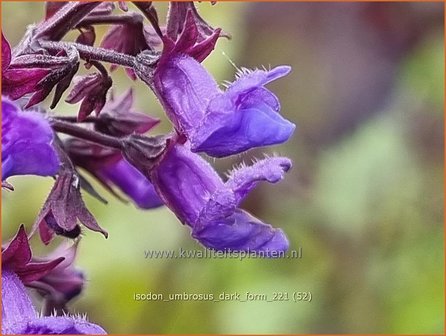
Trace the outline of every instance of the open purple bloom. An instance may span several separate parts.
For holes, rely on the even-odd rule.
[[[259,181],[278,182],[291,167],[291,160],[280,157],[267,158],[257,162],[249,167],[241,167],[233,172],[225,184],[211,166],[197,154],[193,153],[184,145],[175,144],[171,146],[150,173],[151,179],[165,203],[183,223],[191,227],[193,236],[205,246],[216,250],[261,251],[267,253],[288,250],[288,241],[283,231],[262,222],[237,207],[243,198],[252,190]]]
[[[37,112],[23,111],[11,101],[6,98],[2,97],[2,181],[13,175],[23,175],[30,174],[44,176],[48,176],[55,175],[59,168],[59,160],[57,155],[51,144],[53,140],[53,131],[43,116]]]
[[[115,194],[113,187],[116,187],[129,197],[139,208],[146,209],[151,209],[164,205],[158,196],[151,182],[138,170],[127,161],[119,151],[112,149],[99,146],[77,139],[71,139],[65,143],[66,150],[74,164],[85,169],[106,187],[110,191]]]
[[[46,317],[41,317],[35,309],[27,292],[23,284],[19,278],[13,271],[8,268],[2,268],[2,334],[106,334],[102,328],[90,322],[83,318],[70,316],[56,317],[52,316]]]
[[[202,65],[191,57],[179,54],[167,59],[157,67],[154,79],[154,85],[157,95],[161,101],[170,119],[179,133],[185,135],[191,144],[191,150],[197,152],[204,152],[211,156],[222,157],[242,152],[257,147],[282,143],[289,139],[295,129],[295,125],[280,115],[280,104],[276,96],[264,87],[268,83],[288,74],[291,69],[287,66],[280,66],[268,71],[264,70],[256,70],[252,71],[244,70],[239,74],[239,78],[224,91],[220,90],[215,81]]]

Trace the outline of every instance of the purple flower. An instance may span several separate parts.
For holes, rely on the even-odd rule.
[[[158,196],[153,186],[147,178],[138,170],[124,159],[120,152],[112,149],[99,146],[77,139],[71,139],[65,143],[66,150],[74,164],[85,169],[97,179],[110,191],[115,194],[113,187],[116,187],[133,200],[136,205],[143,209],[151,209],[164,205]]]
[[[53,140],[53,132],[48,123],[42,115],[36,112],[22,111],[16,105],[6,98],[2,97],[2,181],[13,175],[22,175],[31,174],[43,176],[48,176],[55,175],[59,168],[59,160],[57,155],[51,144]]]
[[[197,154],[191,152],[185,145],[171,144],[167,151],[157,164],[150,172],[151,179],[165,203],[183,223],[191,227],[193,236],[206,247],[218,250],[264,251],[267,255],[273,251],[285,251],[288,247],[288,241],[283,231],[262,222],[237,207],[243,199],[260,181],[267,181],[273,183],[280,181],[285,173],[291,168],[291,160],[280,157],[267,158],[257,162],[248,168],[244,166],[233,171],[225,184],[211,166]]]
[[[176,129],[180,134],[184,134],[191,143],[191,150],[197,152],[204,152],[211,156],[222,157],[243,152],[251,148],[282,143],[289,139],[295,129],[295,125],[280,115],[280,104],[276,96],[264,87],[268,83],[284,76],[290,72],[290,66],[280,66],[268,71],[264,70],[242,70],[237,80],[228,86],[227,91],[221,91],[214,80],[204,67],[191,57],[179,54],[160,62],[154,77],[154,86],[156,93],[163,105],[169,118],[173,122]]]
[[[38,83],[50,73],[49,69],[30,68],[24,69],[10,67],[12,58],[10,45],[2,33],[2,94],[14,100],[19,98],[29,93],[35,92]]]
[[[17,275],[11,269],[3,267],[2,272],[2,334],[105,334],[105,332],[101,327],[89,322],[85,318],[69,316],[57,317],[52,316],[48,317],[40,317],[38,313],[33,306],[30,298],[23,284]]]

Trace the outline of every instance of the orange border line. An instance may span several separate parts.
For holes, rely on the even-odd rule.
[[[394,0],[390,1],[386,0],[355,0],[351,1],[345,0],[309,0],[305,1],[285,0],[274,0],[274,2],[341,2],[406,2],[410,3],[429,2],[443,2],[444,19],[443,23],[444,27],[444,67],[443,71],[444,81],[444,91],[443,104],[444,112],[443,116],[444,120],[443,126],[444,140],[443,147],[444,145],[444,168],[443,166],[444,174],[444,188],[443,192],[444,196],[443,221],[443,229],[444,271],[444,326],[444,335],[446,335],[446,250],[446,217],[444,213],[446,208],[446,145],[446,106],[445,102],[446,92],[446,75],[445,71],[446,67],[446,0]],[[0,0],[0,23],[2,23],[2,8],[1,3],[6,2],[45,2],[41,0],[30,0],[26,1],[20,0]],[[351,335],[353,334],[274,334],[278,336],[299,335],[305,336],[314,335],[334,336]],[[378,334],[384,336],[392,336],[396,335],[401,336],[426,336],[430,335],[435,336],[441,336],[441,334]],[[270,0],[219,0],[216,2],[273,2]],[[193,334],[196,335],[219,335],[223,336],[230,335],[239,335],[243,336],[248,334]],[[110,335],[130,335],[134,336],[141,335],[150,335],[148,334],[107,334]],[[354,335],[367,336],[372,336],[377,334],[356,334]],[[0,198],[0,217],[2,212],[2,203]],[[157,2],[168,2],[168,0],[157,0]],[[52,0],[56,2],[62,2],[65,0]],[[0,120],[2,119],[1,108],[0,109]],[[186,334],[169,334],[172,335],[188,335]],[[0,230],[0,240],[2,240],[2,234]],[[90,0],[79,0],[83,2],[87,2]],[[2,63],[1,56],[0,58],[0,67]],[[119,0],[110,0],[113,2],[117,2]],[[0,90],[1,88],[1,75],[0,77]],[[187,0],[175,0],[178,1],[189,1]],[[258,335],[269,335],[267,334],[255,334]],[[0,229],[2,225],[0,218]],[[208,0],[204,0],[203,2],[209,2]],[[2,132],[0,128],[0,137]],[[2,314],[0,310],[0,319]],[[0,300],[0,308],[2,304]],[[138,1],[145,1],[143,0],[135,0]],[[1,260],[1,253],[0,255],[0,262]]]

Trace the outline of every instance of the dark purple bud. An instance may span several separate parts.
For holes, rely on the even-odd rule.
[[[144,174],[147,174],[166,149],[167,144],[167,140],[165,136],[146,137],[141,135],[133,134],[123,139],[123,155],[131,165],[135,167]]]
[[[112,93],[103,108],[98,121],[95,125],[96,129],[101,132],[107,134],[120,137],[133,134],[134,133],[142,134],[149,131],[161,121],[144,113],[138,112],[133,109],[133,90],[129,89],[127,92],[115,99]]]
[[[69,86],[74,76],[77,72],[79,67],[79,54],[76,48],[72,47],[65,50],[66,56],[60,55],[55,57],[62,57],[63,64],[50,70],[50,73],[37,84],[36,91],[27,103],[26,107],[30,107],[43,101],[49,94],[54,87],[56,87],[55,92],[51,106],[52,109],[56,106],[62,95]]]
[[[58,257],[53,259],[41,260],[33,259],[31,249],[28,241],[28,237],[26,233],[23,225],[21,225],[16,235],[4,248],[2,246],[2,270],[6,268],[16,273],[23,283],[28,284],[41,278],[47,274],[63,261],[64,257]]]
[[[157,41],[150,37],[146,39],[149,29],[146,33],[143,23],[143,17],[136,13],[132,13],[131,20],[127,23],[115,25],[110,28],[104,37],[100,45],[103,48],[134,56],[147,49],[152,50],[154,47],[147,42]],[[137,78],[132,68],[126,68],[126,71],[130,78],[134,80]],[[114,71],[117,67],[116,65],[112,65],[110,70]]]
[[[50,8],[49,12],[50,16],[36,26],[34,39],[43,39],[47,40],[58,41],[64,37],[71,29],[75,28],[82,19],[90,13],[101,3],[97,1],[68,1],[62,6],[58,8],[57,4],[53,6],[54,10]]]
[[[185,19],[183,28],[178,38],[174,40],[167,35],[163,39],[164,45],[163,52],[163,56],[160,61],[161,62],[165,59],[170,58],[171,54],[184,54],[195,58],[198,62],[202,62],[211,52],[215,47],[217,40],[221,35],[221,29],[214,29],[211,35],[206,36],[200,35],[199,28],[195,19],[193,10],[188,9],[185,15]]]
[[[67,302],[80,294],[84,286],[85,280],[83,273],[74,267],[74,261],[76,256],[78,241],[71,245],[65,242],[60,245],[51,253],[44,258],[49,260],[63,257],[63,261],[60,263],[44,276],[38,280],[30,284],[30,287],[36,288],[43,297],[44,295],[46,302],[46,310],[50,313],[56,312],[61,313],[65,310]]]
[[[16,69],[10,68],[11,58],[11,47],[2,32],[2,94],[14,100],[20,98],[26,94],[36,91],[38,83],[50,73],[49,69],[30,68],[24,69]]]
[[[102,233],[107,239],[108,233],[100,227],[93,216],[86,207],[84,202],[81,196],[79,178],[76,172],[67,168],[62,168],[50,193],[45,203],[36,220],[34,226],[38,227],[41,239],[46,245],[50,242],[55,234],[64,236],[73,239],[79,236],[81,230],[78,221],[91,230]]]
[[[112,85],[112,80],[108,75],[98,72],[84,76],[78,76],[74,78],[74,86],[68,97],[64,100],[70,104],[74,104],[82,101],[78,115],[78,120],[82,121],[94,111],[98,116],[106,102],[106,96],[108,91]]]
[[[84,141],[77,139],[70,139],[65,142],[65,147],[73,163],[77,166],[81,167],[86,170],[92,175],[111,192],[115,195],[119,197],[114,190],[115,186],[125,194],[139,207],[143,209],[150,209],[163,205],[150,181],[140,172],[123,158],[122,154],[118,151],[110,148],[103,147]]]
[[[164,35],[163,34],[160,28],[159,23],[158,16],[155,8],[152,3],[152,1],[135,1],[134,4],[144,15],[150,22],[152,26],[160,38]]]
[[[189,10],[191,12],[191,16],[197,28],[198,33],[197,42],[200,42],[215,34],[216,29],[213,28],[206,22],[203,19],[198,13],[197,9],[193,1],[183,1],[179,2],[175,1],[171,1],[169,4],[169,8],[166,31],[168,37],[174,41],[176,41],[178,37],[183,31],[185,27],[186,19]],[[220,37],[221,36],[229,37],[229,35],[220,33]]]

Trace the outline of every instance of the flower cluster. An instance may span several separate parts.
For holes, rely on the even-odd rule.
[[[67,238],[55,251],[44,258],[33,257],[25,230],[22,225],[16,235],[2,250],[2,333],[78,334],[102,334],[104,330],[82,318],[67,315],[69,301],[81,293],[84,287],[84,275],[72,265],[83,227],[109,236],[83,202],[82,193],[86,192],[103,202],[108,202],[93,187],[89,180],[93,178],[102,184],[111,194],[124,201],[128,200],[141,209],[148,210],[166,205],[184,225],[189,227],[193,238],[208,249],[229,251],[262,251],[266,257],[288,249],[289,243],[283,231],[255,217],[240,207],[241,202],[259,182],[278,183],[291,168],[292,162],[286,157],[272,156],[255,161],[249,166],[242,164],[222,179],[212,166],[201,154],[221,158],[243,153],[254,148],[284,143],[294,133],[295,125],[281,115],[279,99],[265,85],[287,75],[292,69],[288,66],[278,66],[269,70],[239,70],[233,83],[226,83],[223,90],[201,63],[214,50],[219,37],[230,37],[219,28],[213,28],[199,14],[193,2],[170,2],[166,25],[161,25],[152,2],[134,2],[139,12],[131,12],[125,2],[119,2],[119,8],[125,13],[115,14],[113,2],[47,2],[45,19],[30,29],[14,50],[2,34],[2,187],[14,190],[9,177],[20,175],[52,176],[55,180],[54,185],[36,218],[31,234],[38,232],[43,243],[48,245],[56,235]],[[170,133],[154,136],[147,134],[161,121],[133,108],[133,90],[115,97],[112,78],[105,63],[111,64],[110,71],[122,66],[133,80],[141,80],[156,95],[173,127]],[[65,103],[80,104],[78,116],[62,116],[57,113],[60,100],[68,89]],[[35,289],[45,301],[43,316],[37,313],[24,286]],[[97,48],[95,26],[109,24],[110,28]],[[39,104],[54,91],[51,107],[55,112],[48,114]],[[61,41],[70,30],[81,32],[75,42]],[[78,71],[82,63],[91,73],[79,76]]]

